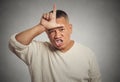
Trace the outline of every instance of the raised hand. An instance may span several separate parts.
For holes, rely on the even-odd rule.
[[[65,25],[57,24],[56,21],[56,5],[54,5],[53,8],[53,12],[43,14],[42,18],[41,19],[40,24],[46,28],[46,29],[50,29],[63,26]]]

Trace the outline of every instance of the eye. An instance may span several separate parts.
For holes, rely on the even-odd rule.
[[[64,28],[61,28],[59,29],[61,32],[65,30]]]
[[[50,30],[49,29],[48,34],[51,34],[55,32],[54,30]]]

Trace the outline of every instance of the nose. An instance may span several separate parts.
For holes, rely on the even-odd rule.
[[[61,38],[62,34],[59,30],[56,30],[55,33],[55,38]]]

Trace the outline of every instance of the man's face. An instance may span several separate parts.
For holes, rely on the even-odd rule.
[[[47,31],[48,36],[51,42],[54,47],[60,50],[63,50],[70,47],[69,43],[71,42],[70,36],[72,32],[72,25],[70,24],[69,23],[67,20],[66,21],[64,17],[60,17],[62,18],[57,18],[56,20],[57,24],[61,24],[65,26],[63,26],[51,29]]]

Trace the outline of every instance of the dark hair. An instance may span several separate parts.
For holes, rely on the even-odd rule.
[[[68,16],[66,12],[62,10],[56,10],[56,18],[64,17],[65,19],[69,21],[69,20]],[[52,12],[54,11],[49,11]]]

